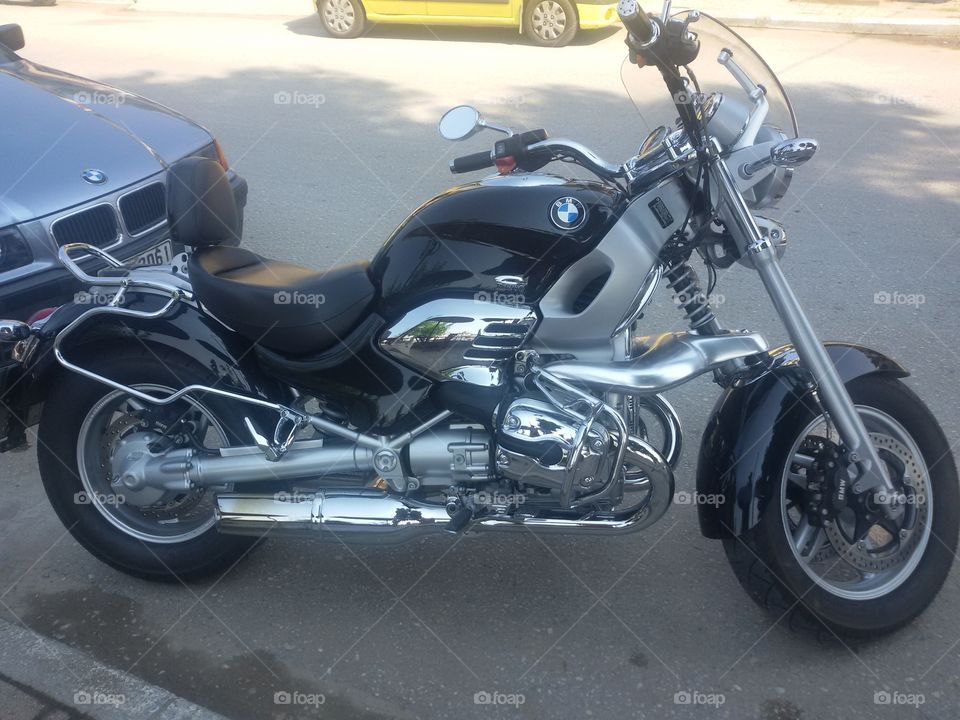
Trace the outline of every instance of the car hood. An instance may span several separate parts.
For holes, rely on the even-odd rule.
[[[3,108],[3,138],[0,143],[0,227],[41,217],[91,200],[158,173],[170,162],[200,150],[213,140],[207,131],[178,113],[142,97],[105,85],[22,60],[0,65],[0,102]],[[87,183],[82,176],[85,170],[100,170],[107,178],[100,184]]]

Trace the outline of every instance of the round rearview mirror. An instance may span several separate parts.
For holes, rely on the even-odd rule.
[[[448,110],[442,117],[438,126],[440,135],[447,140],[456,141],[467,139],[481,129],[481,116],[478,110],[468,105],[461,105]]]

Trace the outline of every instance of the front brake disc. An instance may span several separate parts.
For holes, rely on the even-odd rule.
[[[895,567],[909,559],[920,540],[928,518],[929,480],[923,474],[920,466],[907,447],[892,437],[876,433],[870,433],[871,438],[878,450],[885,450],[891,453],[903,463],[905,469],[903,490],[911,506],[906,508],[903,518],[911,518],[909,527],[901,527],[896,535],[875,523],[861,540],[854,537],[855,518],[850,516],[858,510],[851,508],[840,515],[824,529],[831,544],[843,560],[862,572],[876,572]]]

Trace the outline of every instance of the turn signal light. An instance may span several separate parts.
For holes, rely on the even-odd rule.
[[[514,156],[507,156],[502,158],[497,158],[495,162],[499,174],[504,175],[508,174],[516,168],[516,161]]]

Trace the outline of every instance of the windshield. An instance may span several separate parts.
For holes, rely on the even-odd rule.
[[[776,76],[759,54],[735,31],[707,14],[701,14],[700,19],[688,27],[699,36],[701,47],[698,57],[690,66],[704,97],[718,92],[723,94],[723,104],[738,103],[743,107],[744,116],[752,104],[744,90],[725,66],[717,61],[724,48],[731,51],[733,59],[754,82],[764,87],[770,108],[764,124],[776,128],[789,138],[798,137],[798,129],[793,109],[785,92]],[[677,122],[677,110],[663,83],[654,77],[657,71],[647,68],[639,68],[626,58],[621,68],[621,79],[648,132],[660,126],[675,126]],[[683,19],[687,10],[672,16]]]

